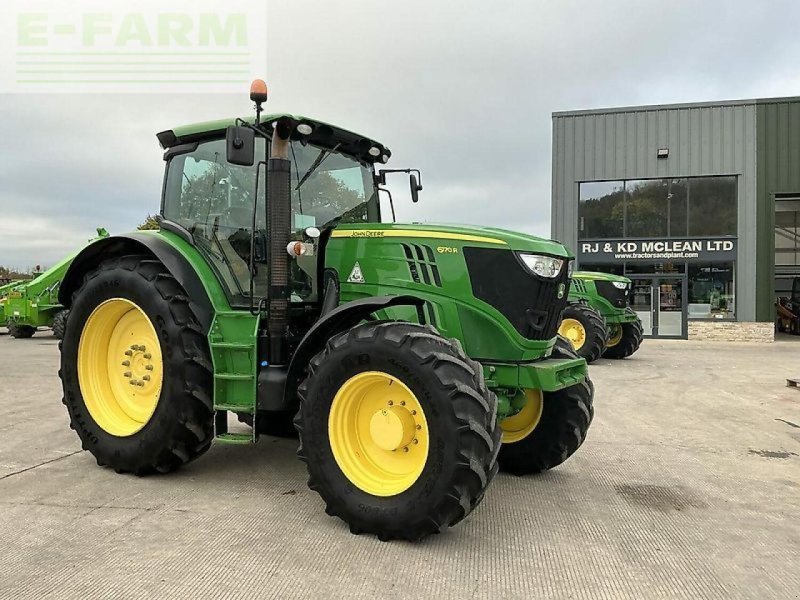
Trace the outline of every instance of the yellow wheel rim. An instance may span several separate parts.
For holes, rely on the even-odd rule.
[[[526,402],[522,409],[516,414],[501,421],[500,425],[502,432],[502,443],[513,443],[521,441],[533,432],[537,426],[541,418],[543,406],[543,398],[541,390],[525,389],[523,391],[526,397]]]
[[[141,430],[152,417],[160,397],[163,375],[163,362],[160,344],[153,324],[141,308],[127,299],[117,298],[105,301],[95,308],[85,323],[79,343],[77,361],[79,385],[84,402],[92,418],[105,432],[118,437],[130,436]]]
[[[607,347],[612,347],[618,344],[621,340],[623,335],[623,331],[621,325],[614,325],[613,328],[612,333],[607,343]]]
[[[566,318],[562,322],[559,328],[559,333],[570,341],[574,350],[579,350],[584,344],[586,340],[586,331],[583,325],[578,320],[570,318]]]
[[[372,495],[386,497],[400,494],[412,486],[420,476],[426,463],[429,449],[429,431],[423,408],[412,391],[399,379],[384,372],[370,371],[353,376],[342,385],[334,397],[328,420],[328,431],[331,448],[337,464],[347,478],[358,488]]]

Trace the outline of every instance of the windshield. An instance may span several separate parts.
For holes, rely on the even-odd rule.
[[[345,155],[292,141],[289,158],[292,163],[292,207],[294,228],[299,230],[311,226],[322,228],[340,222],[350,223],[359,222],[379,222],[378,202],[373,181],[372,169]]]
[[[265,169],[260,167],[258,190],[256,194],[257,166],[243,167],[226,162],[226,142],[221,139],[202,143],[194,151],[173,157],[168,163],[163,208],[164,218],[177,223],[191,232],[197,245],[220,277],[233,303],[240,305],[248,303],[251,278],[256,299],[265,296],[267,288]],[[296,240],[306,228],[334,226],[339,222],[381,222],[372,168],[338,152],[292,142],[288,159],[292,164],[292,223]],[[303,256],[293,265],[292,301],[317,301],[317,258]],[[250,241],[254,203],[257,209],[255,239],[253,250],[254,269],[250,270]],[[259,138],[256,149],[257,162],[265,156],[265,141]]]

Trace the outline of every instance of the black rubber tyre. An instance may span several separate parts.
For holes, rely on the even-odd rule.
[[[207,339],[190,307],[186,292],[159,261],[144,256],[126,256],[105,261],[84,277],[83,285],[72,296],[71,314],[61,345],[61,376],[64,393],[63,403],[67,406],[72,428],[79,434],[84,449],[93,453],[99,466],[109,466],[119,473],[130,472],[139,475],[172,471],[202,455],[210,447],[213,437],[212,368]],[[114,298],[126,298],[140,307],[155,327],[163,358],[163,381],[160,397],[152,417],[140,431],[127,437],[120,437],[109,434],[96,423],[87,409],[79,385],[77,369],[78,346],[85,323],[94,309],[103,302]]]
[[[326,512],[347,522],[353,534],[372,533],[383,541],[394,539],[414,541],[439,532],[463,519],[479,504],[497,471],[500,431],[496,424],[497,397],[485,387],[481,366],[466,358],[457,342],[443,338],[432,327],[402,322],[378,321],[360,325],[331,339],[323,351],[313,358],[309,366],[310,375],[299,388],[300,409],[295,420],[301,443],[297,454],[307,465],[310,488],[318,492],[326,504]],[[382,371],[400,379],[414,394],[422,406],[428,424],[430,448],[422,473],[408,489],[393,496],[381,497],[367,493],[352,483],[341,470],[334,457],[328,433],[328,421],[333,399],[342,384],[355,375],[367,371]]]
[[[267,435],[275,437],[295,439],[299,436],[293,422],[296,411],[259,411],[256,416],[256,430],[259,435]],[[253,427],[253,422],[252,415],[247,413],[237,413],[237,417],[239,421]]]
[[[69,314],[69,310],[65,309],[56,313],[53,319],[52,325],[53,335],[58,339],[63,339],[65,332],[67,320]]]
[[[518,442],[503,444],[500,451],[499,460],[501,470],[516,475],[534,474],[551,469],[565,462],[584,442],[593,417],[593,385],[588,378],[579,384],[554,392],[543,392],[542,414],[538,424],[531,434]],[[568,340],[560,336],[552,357],[573,358],[577,357]]]
[[[10,336],[16,339],[27,339],[32,337],[36,333],[37,329],[34,327],[26,325],[18,325],[9,323],[7,326],[8,330]]]
[[[565,309],[561,319],[573,319],[579,322],[584,329],[585,337],[583,345],[578,349],[576,349],[576,353],[590,363],[598,359],[603,353],[606,347],[607,333],[605,322],[601,314],[589,305],[578,303],[571,303]]]
[[[643,339],[643,330],[641,320],[637,319],[636,321],[622,324],[622,337],[618,343],[612,346],[608,346],[603,355],[604,358],[617,359],[623,359],[629,357],[639,349]]]

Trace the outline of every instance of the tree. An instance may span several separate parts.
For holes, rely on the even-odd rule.
[[[157,230],[160,228],[158,223],[156,219],[156,216],[148,214],[144,222],[137,227],[138,230]]]

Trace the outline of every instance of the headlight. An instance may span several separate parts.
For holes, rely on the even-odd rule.
[[[615,288],[622,290],[627,289],[628,284],[624,282],[622,282],[614,281],[613,284]]]
[[[531,254],[526,254],[520,253],[519,256],[528,269],[536,275],[547,278],[556,278],[560,272],[564,262],[562,259],[546,256]]]

